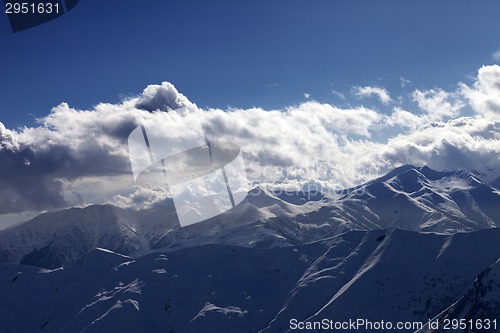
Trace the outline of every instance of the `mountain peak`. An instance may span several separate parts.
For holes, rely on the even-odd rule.
[[[394,177],[410,170],[416,170],[419,168],[415,166],[410,164],[406,164],[404,165],[403,165],[394,169],[381,178],[383,178],[386,180]]]
[[[448,233],[477,230],[500,226],[500,214],[497,207],[500,203],[500,191],[469,172],[463,171],[436,171],[427,166],[404,165],[379,178],[372,180],[353,189],[345,190],[345,195],[324,199],[321,193],[298,191],[276,192],[259,185],[251,190],[245,200],[234,209],[204,222],[185,228],[180,227],[174,206],[170,205],[139,211],[124,209],[109,205],[95,205],[44,214],[17,227],[0,231],[0,262],[22,262],[49,268],[58,267],[73,261],[97,247],[102,247],[119,253],[134,255],[148,252],[152,249],[182,247],[219,242],[230,244],[267,247],[273,244],[295,244],[317,240],[350,230],[399,229]]]

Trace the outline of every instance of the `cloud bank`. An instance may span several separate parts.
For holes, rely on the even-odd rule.
[[[250,109],[200,109],[170,83],[149,86],[139,95],[116,104],[101,103],[89,110],[77,110],[64,103],[57,106],[34,127],[8,129],[0,122],[0,214],[45,210],[94,203],[111,203],[124,207],[145,208],[160,204],[170,197],[166,188],[141,188],[134,185],[128,153],[127,139],[132,130],[142,123],[159,131],[168,131],[174,136],[189,132],[194,121],[200,121],[209,140],[231,141],[238,144],[243,152],[249,177],[253,185],[261,183],[275,186],[299,188],[313,183],[327,189],[345,188],[373,178],[403,164],[427,165],[436,169],[467,169],[482,173],[488,178],[500,176],[500,65],[480,67],[476,80],[471,84],[460,83],[455,91],[445,91],[441,89],[416,90],[406,98],[416,103],[418,109],[409,111],[396,106],[390,115],[363,107],[340,108],[331,104],[309,101],[280,110]],[[363,87],[356,90],[360,96],[375,96],[387,105],[392,99],[384,88]],[[376,134],[399,127],[400,132],[384,142],[373,140]],[[182,112],[172,112],[182,108]]]

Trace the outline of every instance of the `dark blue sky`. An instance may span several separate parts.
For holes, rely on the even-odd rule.
[[[341,101],[331,90],[348,92],[353,85],[380,85],[396,95],[406,93],[400,85],[400,76],[412,80],[412,88],[453,88],[458,81],[467,81],[466,75],[475,73],[481,65],[494,62],[490,55],[500,46],[500,1],[331,1],[323,0],[244,1],[80,0],[79,5],[63,17],[38,27],[14,34],[10,30],[6,16],[0,13],[0,121],[10,128],[32,124],[34,118],[46,115],[52,107],[64,101],[77,108],[87,108],[100,102],[117,102],[123,97],[138,94],[148,84],[170,81],[191,100],[202,107],[251,107],[278,108],[302,102],[306,91],[317,101],[342,104],[361,103],[357,101]]]

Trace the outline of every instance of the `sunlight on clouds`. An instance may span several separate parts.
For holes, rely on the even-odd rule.
[[[474,111],[479,114],[486,116],[493,117],[496,119],[500,118],[500,66],[496,65],[484,66],[479,69],[478,76],[472,87],[462,84],[460,86],[460,92],[469,102]]]
[[[428,118],[427,121],[435,121],[458,116],[460,109],[464,108],[464,104],[455,94],[446,92],[441,89],[432,89],[427,91],[415,90],[412,95],[413,101],[417,102],[419,108],[425,112]]]
[[[228,141],[238,144],[242,150],[249,178],[255,184],[261,183],[276,186],[300,188],[309,184],[336,189],[355,185],[373,178],[403,164],[427,165],[436,169],[466,169],[484,173],[487,177],[500,176],[500,118],[500,65],[481,67],[474,83],[470,85],[461,83],[456,91],[448,92],[441,89],[416,90],[409,96],[419,109],[410,111],[397,106],[389,116],[375,110],[359,106],[340,108],[330,104],[311,101],[278,110],[266,110],[261,108],[239,109],[199,109],[168,82],[148,86],[139,96],[127,99],[118,104],[100,103],[90,110],[77,110],[64,103],[57,106],[35,126],[12,130],[0,123],[0,195],[12,199],[0,202],[0,213],[42,210],[95,203],[111,203],[122,207],[145,208],[161,204],[170,199],[166,188],[142,188],[134,186],[128,153],[127,139],[132,130],[141,124],[174,137],[189,134],[195,121],[201,122],[208,140]],[[356,93],[361,97],[375,96],[387,105],[392,100],[386,89],[375,87],[356,87]],[[373,141],[373,135],[394,126],[401,131],[386,142]],[[461,112],[467,108],[474,110],[476,117],[462,117]],[[181,114],[169,111],[183,107]]]
[[[386,126],[399,126],[409,128],[414,130],[423,125],[432,122],[448,120],[453,118],[459,116],[461,110],[465,105],[460,96],[456,93],[450,93],[440,89],[433,89],[425,91],[416,89],[411,95],[413,101],[416,102],[421,112],[417,113],[413,113],[403,109],[400,107],[395,107],[391,115],[386,120]]]

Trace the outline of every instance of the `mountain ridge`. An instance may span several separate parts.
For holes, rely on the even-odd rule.
[[[349,318],[364,318],[371,321],[426,321],[446,311],[451,319],[461,315],[454,304],[483,304],[488,313],[477,312],[475,318],[500,315],[500,305],[494,302],[498,287],[477,299],[477,281],[483,281],[485,288],[494,276],[484,273],[498,262],[500,255],[498,244],[499,228],[447,235],[398,230],[353,231],[304,245],[263,249],[220,244],[210,244],[163,253],[151,253],[134,259],[104,249],[94,249],[78,260],[60,269],[49,270],[18,264],[0,263],[0,330],[22,332],[48,331],[53,332],[169,332],[227,331],[276,332],[290,331],[290,317],[302,321],[326,318],[341,322]]]
[[[287,196],[258,187],[252,190],[244,201],[233,209],[206,221],[183,228],[179,227],[174,205],[168,205],[142,211],[135,211],[107,205],[95,205],[43,214],[18,226],[0,231],[0,262],[13,262],[49,268],[56,268],[76,260],[87,252],[97,247],[104,248],[127,255],[138,256],[154,251],[161,251],[212,243],[229,244],[263,248],[304,244],[352,230],[398,229],[444,233],[470,231],[500,227],[500,191],[468,171],[436,171],[429,168],[406,165],[357,187],[346,190],[343,195],[333,198],[323,194],[302,192],[287,192]]]

